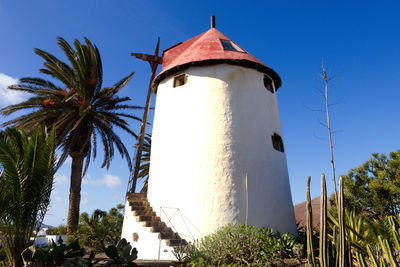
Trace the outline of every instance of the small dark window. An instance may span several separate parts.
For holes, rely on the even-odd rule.
[[[231,41],[230,40],[226,40],[220,39],[220,41],[222,45],[224,50],[235,51],[240,52],[244,52],[244,51]]]
[[[275,134],[271,136],[272,140],[273,148],[276,150],[281,151],[279,152],[284,152],[284,148],[283,143],[281,136],[280,137],[277,133],[273,133]]]
[[[274,93],[273,82],[273,81],[268,75],[264,75],[264,84],[265,88],[271,92],[272,93]]]
[[[176,76],[175,75],[173,82],[173,87],[176,87],[184,85],[187,81],[187,75],[185,74],[181,74]]]

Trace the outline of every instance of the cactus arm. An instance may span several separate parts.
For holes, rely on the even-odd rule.
[[[327,217],[327,200],[326,185],[325,176],[323,173],[321,176],[321,196],[320,201],[321,199],[320,206],[320,238],[319,243],[320,247],[319,248],[320,252],[319,257],[320,266],[323,267],[327,267],[327,227],[326,223]]]
[[[388,219],[389,223],[391,227],[391,231],[394,245],[396,249],[396,250],[400,251],[400,237],[399,232],[400,234],[400,229],[397,229],[396,218],[397,220],[397,218],[393,216],[389,216]],[[398,224],[400,224],[400,213],[399,215]]]
[[[343,178],[344,177],[340,176],[339,180],[339,184],[338,209],[338,213],[339,233],[339,267],[345,267],[346,255],[345,253],[346,249],[346,240],[345,229],[344,216],[343,195]]]
[[[311,205],[310,188],[310,182],[311,178],[312,177],[308,176],[307,183],[307,190],[306,194],[307,202],[307,249],[307,262],[308,262],[307,266],[314,267],[316,266],[315,262],[314,251],[312,240],[313,235],[312,220],[312,209]]]

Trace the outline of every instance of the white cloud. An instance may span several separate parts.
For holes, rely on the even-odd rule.
[[[83,176],[82,183],[85,185],[99,185],[99,182],[102,180],[96,180],[92,178],[90,174],[87,173],[84,177]]]
[[[18,79],[9,76],[3,73],[0,73],[0,94],[1,96],[0,101],[0,105],[3,106],[14,104],[18,103],[24,100],[25,100],[25,95],[23,92],[7,89],[8,86],[18,83]]]
[[[88,193],[89,192],[83,191],[81,193],[81,202],[80,202],[82,205],[86,205],[88,202],[88,197],[87,199]]]
[[[100,186],[104,185],[107,187],[113,187],[121,185],[122,183],[119,177],[115,175],[107,174],[101,179],[93,179],[90,174],[88,174],[84,177],[83,181],[83,184],[93,185]]]
[[[54,190],[53,189],[52,195],[56,201],[57,202],[67,202],[68,200],[67,198],[63,197],[61,197],[58,191]]]
[[[55,185],[59,185],[64,184],[68,182],[68,178],[63,174],[56,174],[54,178]]]
[[[56,196],[55,199],[57,202],[65,202],[69,200],[67,198],[63,198],[59,196]]]
[[[104,178],[104,182],[107,187],[112,187],[117,186],[121,184],[121,181],[119,177],[114,175],[107,174]]]

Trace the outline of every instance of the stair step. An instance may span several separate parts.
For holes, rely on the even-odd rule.
[[[149,206],[138,206],[132,207],[131,205],[131,209],[132,211],[139,210],[146,210],[153,211],[151,207]]]
[[[180,239],[180,238],[178,234],[171,231],[167,231],[169,232],[160,232],[158,236],[159,239]]]
[[[147,199],[147,194],[143,193],[128,193],[127,195],[127,199],[129,200],[134,199],[132,200],[141,199]]]
[[[165,223],[160,221],[146,221],[141,224],[145,227],[161,227],[165,226]]]
[[[135,201],[133,202],[129,202],[129,205],[132,207],[150,207],[150,205],[148,201]]]
[[[156,218],[153,216],[138,216],[136,219],[137,222],[148,221],[152,221]]]
[[[146,199],[148,198],[137,198],[133,199],[131,198],[127,200],[130,202],[128,203],[143,202],[150,202]]]
[[[170,228],[165,226],[166,225],[162,225],[160,226],[153,226],[150,228],[150,232],[156,233],[167,232],[171,231],[171,229]]]
[[[134,212],[133,210],[133,215],[136,216],[156,216],[156,213],[154,211],[150,210],[135,210]]]
[[[176,246],[180,246],[187,245],[188,244],[186,240],[184,239],[168,239],[170,240],[166,240],[166,245],[168,246],[172,246],[172,247]]]

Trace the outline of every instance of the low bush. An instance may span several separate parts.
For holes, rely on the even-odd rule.
[[[3,266],[9,266],[7,256],[5,251],[4,248],[0,246],[0,267]]]
[[[218,230],[216,233],[207,236],[196,242],[175,249],[174,253],[177,259],[190,265],[203,266],[211,265],[220,266],[225,264],[231,266],[236,265],[269,266],[279,264],[283,259],[293,257],[293,249],[295,242],[295,237],[287,233],[281,235],[268,228],[260,228],[249,225],[241,224],[230,224]]]

